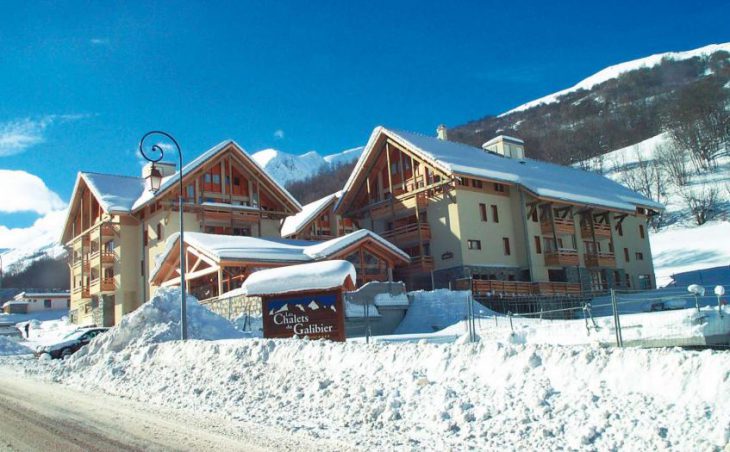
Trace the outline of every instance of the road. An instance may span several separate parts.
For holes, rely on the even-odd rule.
[[[0,366],[0,451],[28,451],[51,450],[75,451],[144,450],[223,450],[227,451],[306,450],[339,449],[335,444],[315,444],[304,438],[295,438],[283,432],[218,417],[209,413],[196,414],[154,407],[112,396],[76,390],[57,383],[42,382]]]

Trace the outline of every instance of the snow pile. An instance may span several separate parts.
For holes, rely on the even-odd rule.
[[[375,295],[374,300],[375,306],[383,307],[383,306],[406,307],[410,304],[407,295],[404,293],[397,294],[385,293],[380,293]]]
[[[170,342],[129,349],[122,353],[109,352],[79,373],[51,369],[63,383],[102,390],[149,403],[230,417],[286,430],[292,434],[344,441],[365,450],[493,450],[500,447],[512,450],[619,450],[629,447],[634,450],[720,450],[730,439],[730,393],[727,389],[730,354],[713,351],[694,352],[677,349],[627,349],[517,345],[484,342],[476,344],[433,344],[417,343],[373,344],[296,340],[243,340],[212,342]]]
[[[305,291],[334,289],[345,285],[348,279],[353,285],[356,280],[356,271],[352,263],[342,260],[325,261],[260,270],[253,273],[247,278],[239,289],[224,294],[225,297],[238,296],[256,296]]]
[[[432,291],[417,291],[409,293],[412,302],[403,320],[396,330],[394,334],[431,333],[448,327],[467,318],[468,310],[468,304],[471,300],[474,315],[487,316],[495,315],[495,313],[471,299],[471,293],[467,291],[451,291],[444,288]],[[467,330],[462,328],[461,333]]]
[[[29,321],[29,333],[30,337],[25,339],[26,343],[32,348],[42,345],[49,345],[61,341],[65,336],[79,328],[78,325],[69,322],[68,317],[62,317],[61,319],[44,321],[34,320]],[[17,326],[25,338],[25,334],[24,324],[18,324]]]
[[[107,353],[116,353],[128,348],[140,347],[151,344],[180,340],[180,308],[181,300],[179,288],[160,288],[152,299],[133,312],[123,317],[120,323],[106,333],[99,336],[72,358],[76,361],[85,356],[101,356]],[[188,339],[213,340],[239,338],[243,337],[242,333],[236,329],[232,323],[199,304],[195,298],[188,294],[187,299]]]
[[[20,344],[14,340],[8,337],[0,336],[0,356],[5,356],[18,355],[29,354],[33,353],[31,349],[25,346]]]

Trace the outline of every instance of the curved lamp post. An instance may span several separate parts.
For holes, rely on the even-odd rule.
[[[148,138],[156,136],[163,137],[173,143],[177,151],[179,159],[179,194],[180,230],[179,234],[180,252],[181,311],[181,340],[187,340],[187,332],[186,297],[185,262],[184,239],[183,214],[184,195],[183,186],[183,176],[182,172],[183,164],[182,151],[177,141],[169,134],[163,131],[150,131],[143,135],[139,143],[139,151],[146,160],[152,163],[149,175],[145,176],[146,180],[147,189],[155,194],[160,188],[162,180],[162,173],[155,167],[155,163],[161,161],[164,156],[164,151],[166,147],[162,142],[154,140],[148,150],[145,150],[145,142]]]

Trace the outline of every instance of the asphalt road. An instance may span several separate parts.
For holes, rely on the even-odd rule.
[[[323,449],[303,438],[295,438],[277,431],[217,417],[209,413],[193,414],[151,406],[112,396],[76,390],[56,383],[43,382],[0,367],[0,451],[107,451],[168,450],[223,451],[306,450]]]

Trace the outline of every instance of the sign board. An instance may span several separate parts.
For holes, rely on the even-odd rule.
[[[341,290],[303,294],[271,295],[262,297],[262,303],[264,338],[289,338],[295,336],[313,339],[327,339],[335,341],[345,341],[344,316],[344,309]]]

